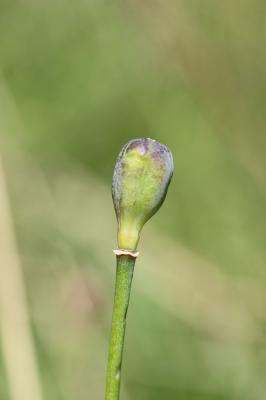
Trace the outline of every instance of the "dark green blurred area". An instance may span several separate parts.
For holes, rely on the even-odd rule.
[[[167,144],[173,153],[175,165],[174,178],[163,208],[145,230],[141,242],[141,255],[136,268],[128,322],[123,377],[122,399],[155,400],[159,399],[206,400],[263,400],[266,395],[266,293],[266,156],[266,95],[266,27],[265,23],[266,3],[260,0],[231,2],[195,1],[146,2],[136,1],[6,1],[0,0],[0,118],[1,152],[8,185],[20,257],[22,263],[44,396],[48,400],[103,399],[107,347],[110,324],[114,278],[115,219],[110,194],[110,185],[115,159],[121,147],[131,138],[147,136]],[[0,399],[10,399],[3,358],[0,367]]]

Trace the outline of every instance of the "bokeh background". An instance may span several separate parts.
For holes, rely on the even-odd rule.
[[[175,173],[164,207],[144,229],[140,246],[141,256],[136,265],[127,329],[122,391],[122,400],[262,400],[266,398],[266,156],[266,68],[266,4],[264,0],[214,1],[177,0],[127,1],[0,0],[0,158],[0,318],[1,340],[0,367],[0,397],[4,400],[101,400],[104,396],[106,360],[112,308],[115,271],[116,224],[110,192],[110,184],[116,157],[121,147],[130,139],[145,136],[161,141],[169,146],[174,155]]]

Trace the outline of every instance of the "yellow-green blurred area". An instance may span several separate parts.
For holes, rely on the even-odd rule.
[[[2,179],[0,179],[0,199],[5,198],[5,180],[8,193],[7,202],[0,202],[0,282],[0,326],[2,339],[0,362],[0,400],[99,400],[104,398],[105,375],[115,276],[116,222],[110,192],[110,186],[116,155],[128,140],[139,137],[150,137],[168,145],[174,156],[175,172],[165,203],[160,211],[144,228],[134,278],[128,318],[122,378],[121,400],[262,400],[266,398],[266,135],[266,23],[266,4],[264,0],[216,1],[175,0],[126,1],[0,0],[0,120]],[[17,392],[13,385],[25,384],[37,379],[42,395],[37,399],[30,393]],[[25,292],[29,320],[21,318],[20,296]],[[29,349],[34,349],[36,361],[29,369],[20,352],[27,358]],[[20,292],[12,291],[12,287],[20,287],[22,273],[24,286]],[[7,348],[16,350],[11,358]],[[29,328],[24,340],[25,325]]]

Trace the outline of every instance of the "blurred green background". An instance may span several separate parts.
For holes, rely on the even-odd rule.
[[[4,400],[99,400],[104,398],[105,373],[115,274],[116,223],[110,192],[110,184],[116,157],[121,147],[130,139],[145,136],[161,141],[169,146],[174,155],[175,173],[164,207],[144,229],[140,246],[141,255],[136,266],[128,319],[123,375],[122,400],[129,400],[261,400],[266,398],[266,223],[265,219],[266,205],[266,68],[266,4],[264,0],[214,1],[176,0],[132,1],[30,1],[0,0],[0,130],[2,169],[8,192],[8,201],[0,203],[0,276],[2,292],[0,296],[0,326],[3,337],[0,358],[0,398]],[[20,294],[7,292],[18,280],[22,269],[29,321],[20,320]],[[16,370],[21,379],[20,388],[35,379],[41,387],[40,399],[20,390],[15,395]],[[34,347],[36,360],[31,371],[26,362],[28,351]],[[32,337],[27,346],[20,333],[29,327]],[[9,348],[25,355],[20,360],[10,357]],[[0,178],[0,201],[5,194],[5,184]],[[19,373],[19,364],[26,374]],[[12,262],[18,266],[13,273]]]

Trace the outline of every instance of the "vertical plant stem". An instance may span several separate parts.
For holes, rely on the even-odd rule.
[[[116,281],[111,332],[107,370],[106,393],[105,400],[119,400],[121,373],[122,358],[126,324],[126,319],[130,296],[131,286],[135,262],[135,258],[125,255],[117,256]]]

